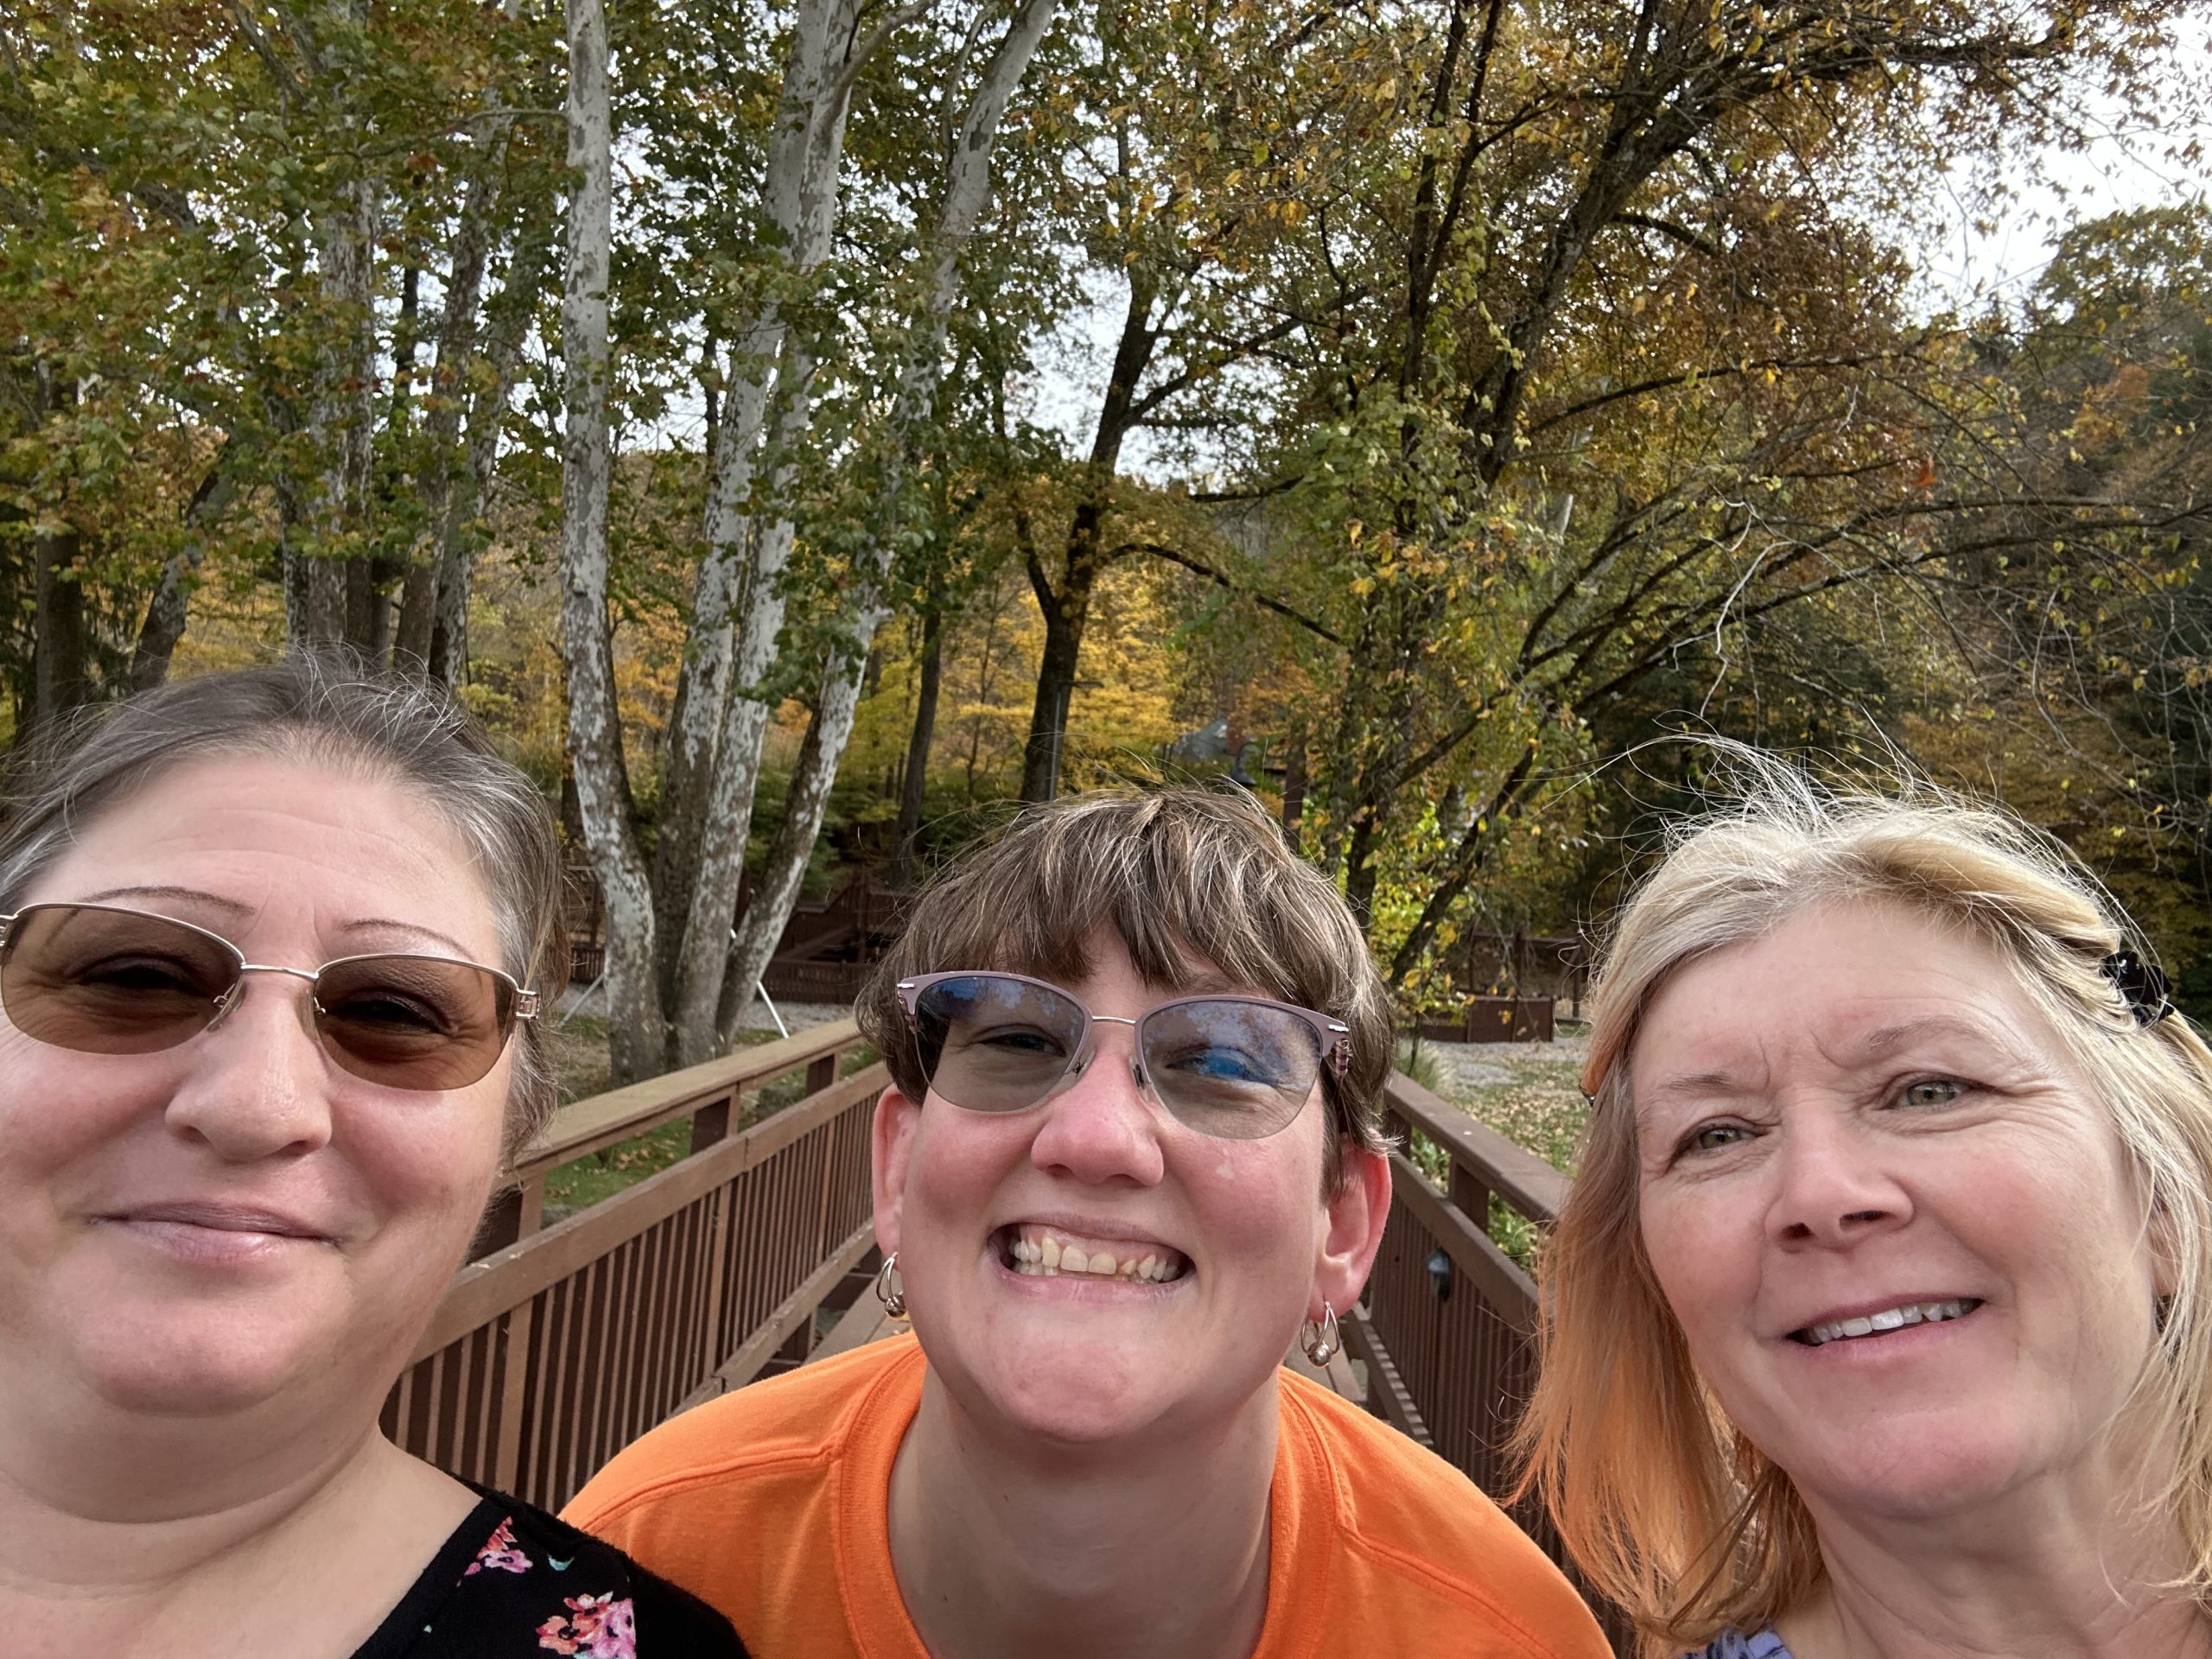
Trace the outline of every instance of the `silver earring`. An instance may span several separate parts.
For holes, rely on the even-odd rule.
[[[1323,1318],[1318,1322],[1308,1319],[1301,1334],[1301,1344],[1310,1362],[1317,1368],[1324,1367],[1338,1353],[1341,1344],[1338,1318],[1331,1304],[1325,1299]]]
[[[874,1293],[890,1316],[895,1319],[905,1317],[906,1309],[902,1285],[896,1280],[898,1253],[895,1249],[885,1257],[874,1280]]]

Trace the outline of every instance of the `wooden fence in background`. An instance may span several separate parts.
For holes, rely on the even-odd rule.
[[[399,1445],[444,1468],[556,1509],[601,1465],[646,1429],[689,1406],[803,1357],[812,1344],[816,1310],[849,1304],[873,1262],[868,1132],[874,1102],[887,1079],[880,1063],[840,1079],[839,1058],[860,1042],[849,1020],[568,1106],[521,1161],[518,1198],[494,1213],[493,1224],[517,1236],[461,1270],[384,1408],[384,1427]],[[544,1178],[557,1166],[682,1117],[691,1122],[691,1155],[592,1207],[541,1229]],[[804,1072],[806,1093],[794,1103],[745,1128],[747,1096],[792,1071]]]

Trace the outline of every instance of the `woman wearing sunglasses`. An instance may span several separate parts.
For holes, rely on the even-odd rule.
[[[914,1331],[703,1406],[645,1437],[583,1491],[569,1515],[721,1608],[758,1652],[828,1659],[979,1659],[1019,1655],[1286,1659],[1359,1653],[1594,1659],[1606,1650],[1593,1621],[1556,1570],[1463,1476],[1391,1428],[1282,1368],[1294,1340],[1325,1361],[1378,1247],[1390,1194],[1375,1104],[1390,1060],[1388,1000],[1342,899],[1294,857],[1249,797],[1186,790],[1081,797],[1032,811],[925,891],[859,1012],[894,1077],[874,1117],[875,1227],[886,1257],[878,1290]]]
[[[518,1502],[477,1491],[397,1450],[378,1432],[378,1409],[463,1255],[503,1162],[551,1106],[538,989],[563,971],[557,847],[537,792],[445,702],[306,661],[186,682],[137,699],[52,746],[16,791],[0,845],[0,1618],[10,1652],[149,1658],[216,1652],[318,1659],[497,1659],[505,1655],[736,1655],[727,1621],[598,1542]]]

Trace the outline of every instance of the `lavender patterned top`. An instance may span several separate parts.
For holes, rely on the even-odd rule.
[[[1686,1659],[1793,1659],[1778,1634],[1770,1629],[1749,1636],[1731,1632],[1723,1635],[1697,1655],[1686,1656]]]

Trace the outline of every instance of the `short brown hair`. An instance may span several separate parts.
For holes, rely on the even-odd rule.
[[[350,652],[295,652],[279,663],[186,679],[79,714],[50,729],[10,764],[0,830],[0,912],[8,911],[98,814],[182,764],[228,755],[257,755],[305,764],[365,768],[410,789],[461,836],[493,906],[505,970],[550,1001],[567,979],[567,944],[562,913],[561,861],[554,819],[534,784],[498,753],[474,720],[446,693],[415,681],[378,677]],[[550,1117],[557,1091],[543,1020],[522,1020],[516,1027],[504,1146],[511,1158]]]
[[[2128,921],[2063,847],[2008,813],[1909,787],[1906,798],[1830,793],[1773,757],[1730,750],[1747,791],[1738,808],[1677,826],[1669,854],[1624,906],[1592,992],[1591,1046],[1582,1079],[1592,1106],[1579,1172],[1544,1257],[1540,1380],[1520,1433],[1529,1472],[1589,1582],[1633,1615],[1651,1655],[1698,1649],[1722,1630],[1763,1629],[1804,1599],[1825,1573],[1810,1513],[1788,1477],[1729,1421],[1702,1382],[1643,1248],[1630,1058],[1646,1009],[1675,971],[1706,953],[1758,938],[1811,906],[1878,902],[1952,924],[1993,947],[2084,1073],[2107,1113],[2175,1260],[2176,1288],[2132,1401],[2139,1445],[2165,1447],[2171,1465],[2142,1469],[2151,1503],[2176,1516],[2189,1554],[2183,1588],[2199,1597],[2212,1586],[2212,1050],[2178,1013],[2142,1026],[2101,963],[2122,945],[2143,948]]]
[[[1085,947],[1103,926],[1114,930],[1146,982],[1177,989],[1188,981],[1192,956],[1257,991],[1340,1019],[1351,1030],[1351,1059],[1341,1078],[1323,1071],[1330,1180],[1339,1179],[1341,1141],[1373,1152],[1385,1148],[1377,1107],[1392,1059],[1389,999],[1356,921],[1335,887],[1291,852],[1275,823],[1248,792],[1185,786],[1150,790],[1102,789],[1031,808],[931,880],[912,906],[903,935],[864,988],[855,1013],[902,1091],[918,1102],[927,1089],[918,1046],[895,989],[900,981],[925,973],[961,969],[995,970],[1067,982],[1090,973]]]

